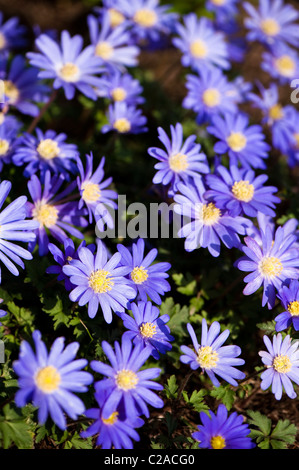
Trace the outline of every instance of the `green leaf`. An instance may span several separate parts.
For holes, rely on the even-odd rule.
[[[3,407],[3,416],[0,416],[0,437],[2,441],[2,445],[4,449],[7,449],[14,444],[20,449],[33,449],[33,438],[34,434],[32,430],[33,428],[30,418],[26,418],[18,411],[17,411],[8,404]]]
[[[279,420],[276,426],[271,434],[271,444],[273,448],[287,448],[287,444],[292,444],[295,442],[297,431],[297,427],[288,420]]]
[[[271,432],[272,422],[271,420],[264,415],[263,416],[260,412],[256,411],[249,410],[247,413],[250,419],[249,418],[249,423],[252,425],[256,426],[261,432],[264,436],[269,436]]]
[[[258,323],[257,326],[260,329],[264,331],[266,335],[268,335],[275,334],[276,330],[275,329],[276,322],[273,320],[271,321],[270,321],[262,323]]]
[[[182,309],[179,304],[175,304],[173,298],[168,298],[161,304],[160,311],[161,315],[166,314],[170,315],[170,319],[167,324],[170,329],[171,334],[175,335],[179,337],[185,336],[187,331],[186,328],[186,324],[189,319],[189,310],[187,306],[183,306]]]
[[[178,392],[177,394],[178,386],[176,381],[176,377],[177,376],[173,375],[168,379],[167,378],[167,383],[165,386],[164,391],[168,399],[173,399],[177,398]]]
[[[220,385],[221,386],[217,387],[214,386],[210,393],[211,396],[219,400],[225,405],[228,410],[229,411],[232,407],[235,400],[235,391],[228,385],[224,386]]]
[[[208,395],[207,394],[207,390],[202,389],[198,391],[194,390],[189,399],[187,392],[185,391],[184,390],[182,394],[185,401],[193,407],[195,411],[199,412],[203,411],[208,413],[209,409],[209,407],[205,404],[204,400],[204,396]]]

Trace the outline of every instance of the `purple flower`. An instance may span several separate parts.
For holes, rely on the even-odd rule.
[[[107,98],[113,102],[125,102],[129,105],[135,105],[144,103],[145,99],[141,95],[143,89],[138,80],[133,78],[129,73],[122,73],[117,69],[103,76],[101,82],[101,87],[96,91],[100,97],[104,97]]]
[[[297,332],[299,329],[299,282],[296,278],[290,281],[289,285],[283,285],[277,294],[278,299],[280,300],[285,310],[281,313],[275,317],[276,324],[275,327],[276,331],[281,331],[293,326]]]
[[[104,125],[101,132],[106,133],[110,131],[115,131],[121,134],[137,134],[148,131],[146,126],[147,118],[142,115],[142,111],[134,106],[133,105],[129,105],[125,102],[118,101],[108,107],[108,112],[108,116],[107,116],[109,123]]]
[[[282,45],[268,52],[263,52],[263,60],[261,64],[262,69],[269,73],[272,78],[279,80],[280,84],[289,84],[291,80],[296,79],[299,75],[299,56],[297,52],[289,47]]]
[[[27,42],[23,35],[26,33],[26,27],[19,24],[19,18],[15,17],[10,17],[5,23],[3,20],[3,14],[4,13],[0,12],[0,54],[6,56],[8,55],[10,51],[16,48],[23,47]]]
[[[3,122],[0,126],[0,172],[2,171],[4,164],[8,164],[11,163],[12,156],[14,153],[18,141],[17,137],[21,124],[10,116],[5,118]]]

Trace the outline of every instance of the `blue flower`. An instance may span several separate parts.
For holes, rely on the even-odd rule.
[[[145,243],[143,239],[138,239],[137,243],[132,243],[132,253],[123,245],[119,244],[116,246],[121,256],[120,264],[128,268],[129,277],[129,281],[139,299],[145,302],[148,301],[147,296],[159,305],[163,302],[160,296],[165,294],[163,293],[170,291],[170,285],[166,279],[169,275],[166,273],[171,267],[170,263],[164,262],[153,263],[158,254],[158,250],[154,248],[149,251],[145,257],[144,255]]]
[[[266,226],[265,232],[261,232],[262,240],[262,247],[253,238],[248,236],[244,238],[245,246],[241,246],[245,256],[239,259],[235,264],[241,271],[249,271],[250,273],[243,279],[247,284],[243,291],[243,295],[249,295],[258,290],[263,284],[263,289],[262,306],[268,305],[269,310],[273,308],[276,300],[276,290],[279,291],[283,284],[288,279],[294,279],[298,278],[299,272],[299,251],[294,245],[297,241],[297,237],[293,234],[285,234],[283,227],[278,227],[273,238],[273,233],[270,227]]]
[[[64,30],[61,34],[61,45],[46,34],[41,35],[35,40],[36,47],[42,52],[31,52],[27,53],[30,63],[36,67],[42,69],[37,76],[47,79],[54,79],[53,88],[58,89],[62,87],[68,100],[73,99],[76,89],[91,99],[95,100],[98,98],[93,88],[100,86],[100,78],[95,75],[103,72],[102,60],[94,55],[94,46],[90,45],[82,50],[83,44],[83,40],[82,36],[78,35],[71,37],[68,31]]]
[[[156,408],[162,408],[164,405],[163,400],[150,389],[158,390],[162,390],[163,386],[157,382],[152,380],[157,378],[161,374],[161,369],[157,368],[147,368],[139,369],[145,364],[151,353],[151,347],[145,347],[140,343],[133,347],[131,340],[123,335],[122,337],[121,344],[116,341],[114,343],[115,352],[106,340],[102,342],[103,351],[112,365],[97,361],[91,361],[90,365],[93,370],[106,377],[95,383],[95,388],[97,393],[101,393],[105,390],[109,390],[109,396],[105,402],[102,409],[102,418],[109,419],[112,413],[121,409],[126,418],[134,418],[141,415],[149,416],[148,404]]]
[[[207,0],[205,5],[207,9],[208,10],[214,12],[216,15],[216,19],[220,16],[230,17],[230,19],[238,13],[238,6],[239,0]]]
[[[124,327],[128,329],[124,334],[132,340],[134,344],[142,343],[144,347],[149,346],[153,349],[151,353],[155,359],[159,359],[159,353],[164,354],[172,348],[172,345],[168,342],[175,340],[170,334],[170,329],[166,324],[170,318],[168,314],[161,315],[158,308],[152,305],[150,301],[146,302],[131,303],[130,307],[133,316],[123,313],[121,317],[123,321]]]
[[[25,132],[21,136],[17,141],[17,145],[12,158],[14,165],[19,166],[26,165],[23,173],[26,178],[29,178],[39,170],[41,181],[44,181],[46,171],[50,171],[52,175],[57,174],[62,174],[67,180],[71,179],[69,173],[77,173],[77,166],[75,162],[78,154],[78,149],[76,145],[65,142],[67,136],[63,133],[58,134],[53,130],[48,129],[44,133],[40,128],[35,128],[36,137]]]
[[[179,122],[174,126],[170,125],[171,135],[171,140],[160,126],[158,129],[159,139],[165,147],[165,150],[155,147],[148,148],[149,155],[161,161],[155,165],[157,172],[153,179],[153,183],[157,184],[161,183],[169,186],[168,193],[172,196],[177,190],[177,186],[180,181],[188,182],[189,178],[196,178],[201,177],[201,174],[205,174],[209,172],[209,168],[206,155],[202,153],[200,144],[195,144],[196,135],[191,135],[183,142],[183,127]]]
[[[133,105],[129,105],[125,102],[118,101],[108,107],[108,112],[108,116],[107,116],[109,123],[104,125],[101,132],[106,133],[110,131],[115,131],[121,134],[138,134],[147,131],[146,122],[147,124],[147,118],[142,115],[142,111]]]
[[[4,117],[3,123],[0,126],[0,172],[2,171],[4,164],[8,164],[11,163],[12,157],[16,148],[17,148],[18,140],[17,136],[20,129],[21,125],[18,121],[11,116]]]
[[[288,396],[293,399],[297,396],[292,384],[292,381],[299,385],[299,341],[293,342],[290,336],[288,334],[283,340],[280,332],[279,334],[273,336],[273,344],[266,334],[263,338],[267,351],[260,351],[259,354],[261,357],[263,362],[267,368],[267,370],[261,374],[261,386],[262,390],[267,390],[271,385],[272,392],[275,396],[276,400],[280,400],[284,389]]]
[[[69,294],[70,300],[78,303],[80,307],[88,303],[88,314],[90,318],[94,318],[97,313],[100,305],[105,321],[110,324],[112,320],[112,312],[121,313],[136,296],[136,292],[130,285],[128,281],[124,276],[128,273],[129,269],[119,265],[121,257],[120,253],[115,253],[108,261],[108,253],[103,243],[98,239],[96,253],[94,254],[86,247],[81,247],[78,251],[78,256],[79,260],[70,260],[68,265],[63,266],[63,273],[70,277],[70,281],[75,287]]]
[[[255,447],[255,445],[249,436],[250,432],[248,425],[244,423],[244,418],[235,412],[231,413],[228,417],[228,412],[224,404],[219,404],[216,414],[209,410],[210,417],[204,412],[199,413],[202,424],[198,426],[198,431],[192,433],[192,437],[199,442],[198,448],[215,449],[251,449]]]
[[[109,391],[104,390],[99,393],[95,393],[95,398],[100,408],[92,408],[85,411],[85,416],[94,420],[90,427],[81,433],[81,437],[85,438],[96,435],[96,445],[101,447],[103,449],[111,449],[112,447],[115,449],[133,449],[133,444],[132,440],[139,441],[140,439],[138,434],[135,428],[141,427],[145,422],[139,417],[133,417],[128,416],[126,419],[122,420],[118,411],[114,411],[108,418],[104,419],[102,415],[102,410],[105,402],[109,395]]]
[[[275,317],[276,324],[275,328],[277,332],[281,331],[293,326],[297,332],[299,329],[299,282],[296,278],[290,281],[289,285],[283,285],[277,294],[277,297],[281,302],[285,310],[281,313]]]
[[[234,217],[240,215],[244,214],[249,217],[256,217],[259,211],[273,217],[275,214],[274,209],[276,204],[280,202],[279,198],[272,194],[279,190],[273,186],[262,186],[268,179],[268,175],[260,175],[256,177],[254,170],[240,169],[235,166],[231,166],[229,170],[222,165],[218,165],[214,174],[207,175],[205,180],[209,189],[204,195],[208,200],[214,202],[217,207],[222,210],[226,209],[230,215]]]
[[[125,72],[123,73],[116,69],[110,73],[103,75],[101,82],[101,87],[97,91],[100,97],[104,97],[107,98],[113,102],[125,102],[129,105],[135,105],[144,103],[145,99],[141,95],[143,89],[138,80],[133,78],[130,74]]]
[[[18,276],[19,272],[15,264],[23,268],[25,267],[21,258],[28,260],[32,260],[32,254],[26,249],[12,242],[13,241],[28,243],[33,243],[36,237],[35,230],[39,224],[35,221],[26,219],[28,215],[26,207],[27,201],[27,196],[19,196],[18,198],[8,204],[0,213],[0,260],[13,275]],[[8,196],[12,186],[11,182],[7,181],[2,181],[0,184],[0,210]],[[0,283],[1,281],[1,267],[0,269]]]
[[[3,20],[3,14],[4,13],[0,12],[0,54],[6,56],[8,55],[11,50],[24,46],[27,42],[23,35],[26,33],[26,27],[19,24],[19,18],[15,17],[10,17],[5,23]]]
[[[268,156],[270,147],[266,142],[261,125],[249,125],[249,117],[242,113],[226,113],[223,117],[217,116],[213,117],[211,125],[207,128],[208,132],[215,136],[219,140],[214,147],[214,151],[218,154],[225,154],[227,151],[230,159],[230,164],[237,166],[240,161],[242,168],[257,168],[266,169],[264,161]]]
[[[263,70],[269,73],[272,78],[278,79],[281,85],[289,84],[292,80],[297,78],[299,73],[299,56],[296,50],[290,48],[284,45],[281,45],[276,48],[267,52],[267,51],[263,53],[261,66]]]
[[[77,420],[78,416],[84,413],[85,409],[84,403],[77,396],[74,392],[86,392],[88,389],[87,385],[92,384],[93,378],[91,374],[82,370],[89,362],[85,359],[74,359],[79,348],[79,343],[75,342],[71,343],[64,350],[64,338],[60,337],[55,340],[49,352],[41,338],[41,334],[37,329],[32,335],[35,346],[35,353],[27,341],[22,341],[18,360],[13,363],[14,370],[18,376],[18,384],[20,389],[16,392],[15,401],[17,406],[22,407],[32,400],[34,406],[38,407],[38,419],[40,424],[45,423],[49,414],[56,425],[62,430],[66,429],[66,421],[64,411],[72,420]]]

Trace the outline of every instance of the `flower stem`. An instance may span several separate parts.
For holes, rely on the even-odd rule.
[[[51,104],[55,99],[57,95],[57,90],[53,90],[48,100],[40,110],[39,114],[34,118],[27,130],[27,134],[31,134]]]
[[[179,387],[177,399],[179,400],[181,397],[183,391],[189,380],[194,373],[194,370],[193,370],[188,374],[187,375],[181,384],[180,389]]]

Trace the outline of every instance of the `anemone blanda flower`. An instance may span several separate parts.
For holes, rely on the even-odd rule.
[[[178,36],[173,38],[173,43],[182,53],[182,57],[181,61],[183,66],[189,67],[193,70],[201,71],[203,69],[209,67],[216,66],[222,69],[230,69],[230,64],[228,58],[228,52],[225,37],[221,32],[215,30],[210,20],[205,17],[199,18],[195,13],[191,13],[183,17],[184,24],[177,23],[176,28]]]
[[[127,67],[132,67],[137,65],[138,63],[139,48],[135,45],[130,44],[130,33],[126,25],[120,25],[111,29],[108,13],[104,13],[101,18],[97,18],[92,15],[88,15],[88,24],[91,42],[94,48],[94,55],[100,60],[101,64],[109,68],[119,68],[124,69]]]
[[[0,12],[0,55],[8,55],[10,51],[16,48],[22,47],[26,45],[27,41],[24,36],[26,32],[26,27],[19,24],[19,17],[12,17],[8,19],[8,20],[4,22],[4,16],[2,12]]]
[[[79,239],[84,239],[83,234],[74,226],[83,227],[89,225],[84,216],[85,212],[77,208],[79,202],[65,200],[72,192],[76,187],[76,181],[71,183],[57,195],[57,193],[65,181],[63,175],[57,175],[51,176],[50,171],[46,170],[43,187],[39,179],[35,174],[31,178],[28,182],[28,189],[33,201],[27,203],[29,213],[34,220],[39,222],[39,226],[36,231],[36,241],[29,244],[29,248],[32,252],[37,242],[39,249],[39,254],[42,256],[48,253],[49,238],[47,232],[62,244],[67,237],[66,232]]]
[[[249,125],[249,117],[243,113],[226,113],[222,116],[213,116],[211,125],[207,129],[209,133],[215,136],[218,140],[214,147],[216,153],[221,155],[228,152],[231,165],[238,166],[239,161],[243,168],[258,168],[265,169],[266,166],[263,160],[267,158],[270,147],[265,141],[265,137],[261,125]]]
[[[85,393],[88,389],[87,385],[91,384],[93,380],[93,376],[89,373],[82,370],[89,362],[85,359],[75,359],[80,344],[76,342],[71,343],[64,348],[64,337],[59,337],[54,341],[49,352],[41,337],[41,333],[36,329],[32,335],[35,346],[35,352],[27,341],[22,341],[18,360],[14,361],[13,366],[14,370],[18,376],[18,381],[19,389],[15,396],[15,402],[17,406],[22,407],[32,401],[33,405],[38,407],[38,420],[40,424],[45,423],[49,414],[56,425],[62,430],[66,429],[66,423],[65,412],[72,420],[77,420],[78,416],[84,413],[85,407],[83,402],[74,392]]]
[[[21,166],[25,165],[24,174],[25,178],[30,178],[34,174],[39,172],[41,181],[44,181],[46,171],[50,171],[52,175],[55,174],[62,174],[68,181],[70,178],[70,173],[77,173],[76,159],[78,154],[78,147],[74,144],[65,142],[67,137],[65,133],[61,133],[57,134],[54,130],[49,129],[44,132],[40,129],[36,127],[35,132],[36,136],[27,133],[23,133],[16,143],[17,144],[12,158],[13,162],[16,166]]]
[[[30,52],[26,54],[30,62],[33,66],[42,69],[37,76],[46,79],[53,79],[53,89],[63,88],[66,98],[69,100],[73,99],[76,89],[91,99],[96,100],[97,95],[93,88],[100,86],[100,77],[95,76],[103,72],[102,60],[94,55],[94,46],[90,45],[82,50],[83,44],[83,37],[79,35],[71,37],[68,31],[65,30],[61,32],[61,39],[60,44],[46,34],[41,34],[35,41],[37,49],[42,52]]]
[[[111,324],[112,318],[112,312],[121,313],[136,296],[136,292],[125,277],[129,270],[126,266],[120,266],[119,264],[121,257],[120,253],[115,253],[108,261],[108,252],[102,241],[98,239],[97,244],[96,253],[94,254],[86,247],[81,247],[78,251],[78,260],[70,260],[68,264],[63,267],[63,273],[69,276],[70,281],[75,287],[69,294],[70,300],[77,303],[81,306],[88,304],[88,314],[90,318],[94,318],[100,307],[106,322]]]
[[[272,193],[279,191],[275,186],[263,186],[268,179],[268,175],[258,175],[256,178],[254,170],[241,169],[235,166],[231,166],[229,170],[222,165],[218,165],[214,174],[210,174],[206,176],[205,181],[209,189],[204,195],[208,200],[214,202],[219,209],[226,209],[231,216],[245,215],[249,217],[256,217],[257,213],[261,212],[273,217],[275,214],[275,204],[280,203],[280,199]]]
[[[8,164],[11,163],[12,156],[17,146],[18,138],[17,138],[21,125],[17,120],[9,119],[5,117],[3,122],[0,126],[0,172],[2,171],[4,164]]]
[[[81,432],[81,437],[85,438],[96,435],[96,445],[101,447],[103,449],[111,449],[112,447],[116,449],[133,449],[133,440],[138,442],[140,438],[136,430],[144,424],[144,421],[139,417],[133,417],[128,416],[125,420],[120,419],[119,412],[115,411],[106,419],[102,417],[102,412],[103,406],[108,397],[108,391],[103,390],[99,393],[96,392],[94,396],[99,406],[98,408],[91,408],[85,411],[84,415],[88,418],[93,419],[93,422],[85,431]]]
[[[97,361],[91,361],[90,365],[93,370],[107,377],[95,383],[95,388],[96,392],[101,393],[105,390],[109,390],[109,396],[105,402],[102,409],[102,418],[109,419],[113,413],[121,408],[126,418],[144,415],[148,418],[149,414],[148,405],[158,408],[162,408],[164,404],[162,399],[150,389],[158,390],[162,390],[163,386],[157,382],[152,380],[157,378],[161,374],[161,369],[157,368],[147,368],[139,369],[145,364],[151,353],[151,347],[144,347],[142,343],[133,346],[132,341],[127,337],[123,335],[121,340],[121,344],[116,341],[114,343],[114,349],[105,341],[102,342],[103,351],[111,365]]]
[[[171,289],[170,285],[166,279],[169,276],[166,271],[168,271],[171,267],[170,263],[164,262],[153,263],[158,254],[158,250],[156,248],[152,248],[146,255],[144,254],[145,246],[144,240],[140,238],[137,242],[132,244],[132,249],[131,251],[122,244],[118,244],[117,248],[121,256],[120,264],[128,268],[129,282],[135,291],[137,298],[145,302],[148,300],[147,296],[159,305],[162,303],[161,295],[163,295]]]
[[[27,200],[27,196],[19,196],[18,198],[8,204],[0,213],[0,224],[1,228],[0,233],[0,260],[13,275],[18,276],[19,272],[16,266],[25,267],[21,258],[28,260],[32,259],[32,254],[26,249],[12,242],[13,241],[28,243],[32,242],[36,239],[35,230],[39,224],[35,221],[26,219],[28,215],[26,207]],[[7,181],[2,181],[0,184],[0,210],[8,196],[12,186],[11,182]],[[1,283],[2,271],[0,266],[0,281]]]
[[[286,124],[287,128],[287,132],[285,132],[285,154],[287,158],[288,165],[292,168],[299,164],[299,134],[298,130],[299,124],[299,111],[293,106],[288,110]]]
[[[238,6],[239,0],[207,0],[205,6],[208,10],[213,12],[216,14],[216,18],[220,16],[225,16],[225,17],[229,16],[231,18],[237,14],[238,12]]]
[[[160,310],[149,301],[145,302],[132,303],[130,307],[133,316],[123,312],[121,315],[124,327],[128,329],[124,334],[132,340],[134,344],[142,343],[145,348],[148,344],[152,349],[151,355],[156,359],[159,359],[159,353],[164,354],[172,348],[170,341],[174,341],[174,337],[170,335],[170,329],[166,324],[170,319],[169,315],[165,314],[160,316]]]
[[[106,133],[110,131],[115,131],[121,134],[137,134],[148,131],[146,125],[148,119],[142,115],[142,111],[133,105],[129,105],[123,101],[117,101],[110,105],[109,105],[107,118],[109,123],[104,125],[101,132]]]
[[[100,89],[96,90],[99,96],[107,98],[113,102],[125,102],[129,105],[133,105],[142,104],[145,100],[143,96],[141,96],[143,89],[140,84],[139,80],[133,78],[129,73],[125,72],[123,73],[116,69],[105,75],[103,75]]]
[[[105,157],[102,158],[97,168],[93,174],[93,155],[91,152],[90,155],[86,155],[86,167],[85,171],[82,162],[79,157],[77,160],[77,166],[79,171],[79,175],[77,178],[77,183],[80,194],[79,209],[86,207],[88,211],[90,224],[95,218],[98,230],[103,230],[105,223],[107,223],[108,227],[113,228],[114,222],[107,208],[107,206],[117,210],[117,204],[112,200],[117,198],[117,193],[110,189],[104,189],[112,183],[112,176],[103,181],[104,175],[104,171]]]
[[[103,0],[102,2],[102,6],[93,8],[95,9],[93,10],[101,17],[106,14],[108,16],[109,20],[110,27],[113,28],[125,23],[127,24],[128,22],[126,17],[122,9],[120,0]]]
[[[158,128],[158,136],[166,150],[151,146],[148,150],[149,155],[159,160],[159,163],[155,164],[155,169],[158,170],[153,179],[154,184],[168,185],[168,191],[169,195],[173,195],[177,190],[177,184],[181,181],[187,182],[191,178],[196,178],[209,172],[209,168],[206,155],[201,150],[201,145],[195,143],[196,137],[195,135],[188,136],[184,141],[182,124],[178,123],[174,126],[170,125],[171,135],[171,140],[161,127]]]
[[[187,329],[190,335],[194,349],[184,345],[180,348],[183,353],[179,360],[185,364],[189,364],[192,370],[196,370],[199,368],[208,375],[214,386],[219,387],[220,383],[216,377],[215,374],[234,386],[238,385],[236,379],[240,380],[244,378],[245,374],[234,367],[245,364],[245,361],[237,357],[242,353],[240,347],[233,345],[222,346],[231,332],[227,329],[220,333],[221,329],[219,322],[213,321],[209,329],[205,319],[203,317],[202,324],[201,343],[198,342],[195,331],[190,323],[187,324]]]
[[[279,45],[274,49],[269,51],[265,51],[262,56],[261,66],[264,71],[268,72],[273,79],[278,79],[281,85],[287,84],[294,79],[298,77],[299,71],[299,56],[296,50],[291,48],[284,45]]]
[[[286,4],[281,0],[259,0],[258,9],[255,9],[253,5],[248,2],[244,2],[243,6],[249,16],[245,18],[244,22],[245,26],[248,30],[247,37],[248,41],[259,41],[274,48],[277,44],[286,43],[296,46],[299,44],[299,33],[298,24],[293,23],[299,19],[299,12],[290,4]]]
[[[293,279],[287,285],[283,285],[276,295],[279,300],[284,308],[284,311],[275,317],[276,324],[275,328],[277,332],[281,331],[293,326],[297,332],[299,329],[299,282],[297,279]]]
[[[247,284],[243,291],[243,295],[250,295],[256,291],[263,285],[263,289],[262,306],[267,305],[269,309],[273,309],[276,299],[276,293],[287,279],[296,279],[299,275],[299,249],[294,245],[297,241],[296,235],[292,234],[285,235],[283,227],[278,227],[273,238],[273,233],[270,227],[266,226],[265,232],[261,232],[262,242],[262,247],[253,238],[248,236],[244,238],[246,246],[242,246],[242,250],[245,255],[238,260],[235,264],[241,271],[249,271],[250,273],[243,279]]]
[[[209,410],[210,417],[204,412],[199,413],[202,424],[198,426],[198,431],[192,433],[192,437],[199,442],[199,448],[216,449],[250,449],[256,446],[249,437],[250,431],[248,424],[244,423],[244,418],[240,415],[234,412],[229,415],[225,405],[221,404],[218,407],[216,415],[213,411]]]
[[[280,332],[279,334],[273,336],[273,342],[265,335],[263,338],[267,351],[260,351],[259,354],[261,357],[263,362],[268,369],[261,374],[261,386],[262,390],[267,390],[271,385],[272,392],[275,396],[276,400],[281,400],[283,389],[289,397],[293,399],[297,396],[292,384],[293,381],[299,386],[299,341],[293,342],[289,334],[283,340]]]
[[[186,80],[186,87],[188,92],[182,103],[183,107],[187,109],[192,109],[197,115],[196,119],[199,124],[210,120],[211,116],[220,114],[227,112],[236,112],[238,109],[238,96],[235,92],[235,88],[234,84],[229,82],[226,76],[221,70],[216,68],[210,69],[206,68],[201,70],[199,75],[187,75]]]
[[[251,226],[252,222],[248,219],[240,216],[232,217],[226,211],[222,211],[204,197],[206,189],[202,181],[196,180],[196,184],[190,185],[179,183],[178,188],[179,193],[174,196],[175,205],[174,212],[189,219],[178,231],[178,236],[185,239],[185,251],[192,251],[200,247],[207,248],[212,256],[216,257],[220,256],[221,242],[228,248],[239,247],[241,243],[238,234],[245,235],[247,228]]]

